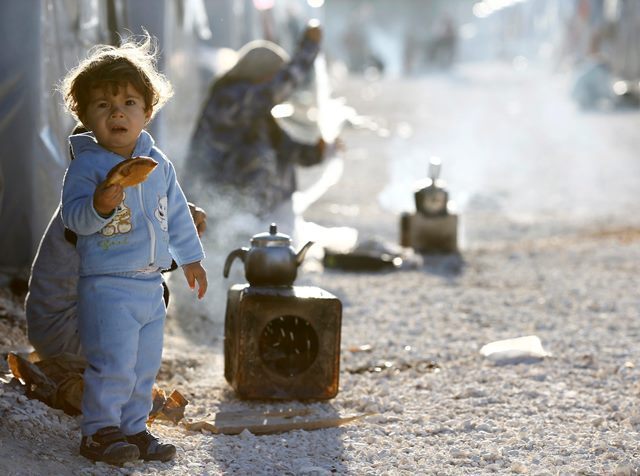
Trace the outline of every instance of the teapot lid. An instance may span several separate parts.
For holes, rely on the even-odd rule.
[[[291,243],[291,239],[288,235],[281,233],[277,232],[277,225],[274,223],[272,223],[269,228],[269,232],[265,232],[259,233],[255,235],[251,238],[251,246],[289,246]]]

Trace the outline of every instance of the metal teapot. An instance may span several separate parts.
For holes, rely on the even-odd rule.
[[[244,261],[245,275],[250,285],[259,286],[291,286],[295,280],[298,267],[303,261],[307,251],[314,242],[310,241],[304,245],[298,253],[292,248],[290,236],[278,232],[276,223],[272,223],[268,232],[259,233],[253,236],[250,241],[252,247],[248,248],[244,247],[233,250],[227,257],[224,265],[223,276],[228,277],[233,260],[237,257]]]
[[[420,188],[414,194],[416,210],[426,216],[432,216],[447,215],[448,193],[445,187],[445,182],[439,178],[441,164],[441,160],[436,157],[431,157],[429,165],[429,178],[419,184]]]

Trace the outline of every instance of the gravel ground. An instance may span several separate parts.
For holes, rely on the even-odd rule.
[[[167,463],[138,463],[119,468],[90,463],[78,455],[79,420],[25,397],[22,389],[5,382],[0,385],[0,473],[10,475],[73,474],[243,475],[406,474],[638,474],[640,470],[640,352],[637,342],[640,337],[640,227],[637,220],[637,140],[638,114],[589,116],[587,122],[603,129],[611,151],[609,165],[620,171],[626,165],[630,173],[609,184],[611,203],[592,214],[580,214],[574,206],[558,207],[564,190],[568,205],[575,196],[566,176],[530,186],[547,193],[545,200],[525,201],[518,174],[494,180],[514,185],[496,190],[492,174],[477,174],[479,180],[462,201],[461,255],[427,256],[414,268],[382,273],[321,272],[308,261],[297,283],[318,286],[336,295],[343,303],[339,394],[325,403],[239,401],[223,378],[221,294],[227,282],[215,281],[210,299],[191,313],[183,301],[184,288],[172,278],[175,300],[169,314],[161,387],[178,389],[190,400],[185,417],[189,420],[211,420],[216,412],[307,408],[320,416],[372,413],[364,419],[336,428],[258,436],[246,431],[234,436],[187,431],[181,424],[156,422],[152,431],[178,446],[177,460]],[[357,228],[362,238],[396,239],[397,210],[377,203],[389,187],[392,177],[386,168],[400,145],[397,126],[404,120],[415,132],[424,127],[430,139],[440,120],[461,127],[446,100],[430,99],[428,118],[419,109],[409,118],[406,113],[416,94],[440,97],[443,89],[465,102],[485,102],[484,95],[455,96],[452,92],[457,86],[437,77],[407,82],[342,85],[361,114],[370,114],[378,128],[345,131],[346,151],[344,179],[309,210],[307,218],[329,227],[348,224]],[[479,354],[481,347],[494,340],[537,335],[549,357],[497,363]],[[565,148],[554,150],[547,135],[539,133],[531,142],[540,144],[537,149],[524,148],[519,165],[501,170],[525,170],[550,163],[563,173]],[[479,152],[473,161],[451,164],[451,190],[464,190],[464,167],[490,166],[490,158]],[[586,169],[598,163],[598,150],[588,143],[574,142],[572,151]],[[13,337],[2,341],[3,350],[25,346],[19,321],[0,318]],[[355,93],[370,88],[388,87],[365,99]],[[483,79],[479,75],[464,80],[465,91]],[[222,269],[215,259],[207,266],[212,277]],[[357,173],[366,159],[368,180]],[[390,91],[403,91],[393,106]],[[623,133],[608,135],[609,127]],[[500,150],[500,136],[492,137]],[[414,140],[427,140],[416,132]],[[504,81],[515,81],[507,72]]]

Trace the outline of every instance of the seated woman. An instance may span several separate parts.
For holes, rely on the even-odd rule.
[[[297,188],[295,165],[310,166],[322,162],[328,147],[322,139],[310,144],[299,142],[291,138],[278,124],[271,113],[273,107],[289,98],[308,78],[319,50],[321,35],[320,27],[310,22],[303,35],[298,48],[291,59],[279,45],[263,40],[252,41],[239,50],[239,58],[234,67],[214,81],[193,134],[185,164],[184,189],[203,200],[207,199],[216,204],[216,212],[223,213],[225,206],[234,213],[243,211],[257,218],[257,222],[246,224],[248,234],[259,231],[274,220],[282,231],[291,233],[294,221],[292,197]]]

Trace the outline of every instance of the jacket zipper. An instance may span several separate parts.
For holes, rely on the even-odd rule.
[[[149,266],[153,265],[155,257],[156,238],[155,233],[152,222],[148,217],[144,203],[142,191],[142,184],[138,184],[137,187],[139,194],[139,198],[141,209],[143,213],[146,222],[150,237],[150,247]]]

